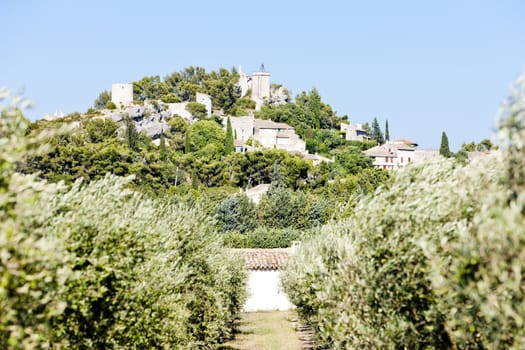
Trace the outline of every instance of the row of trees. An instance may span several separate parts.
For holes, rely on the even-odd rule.
[[[374,196],[359,202],[350,218],[323,227],[322,232],[303,245],[286,272],[283,282],[285,289],[301,315],[312,324],[319,342],[327,347],[340,349],[361,348],[520,349],[525,347],[525,276],[522,271],[525,267],[525,127],[525,87],[523,83],[515,89],[502,115],[500,131],[505,150],[462,166],[451,159],[429,164],[414,165],[398,171]]]
[[[35,175],[23,175],[15,171],[18,165],[29,153],[34,157],[43,155],[50,149],[45,142],[51,138],[60,142],[66,139],[62,131],[42,132],[30,138],[25,135],[28,122],[13,105],[1,110],[0,130],[4,141],[0,146],[0,187],[3,194],[0,199],[0,332],[0,349],[54,348],[85,348],[102,349],[125,348],[207,348],[230,336],[235,318],[239,315],[245,296],[246,272],[241,262],[225,253],[213,222],[201,209],[170,200],[152,199],[128,188],[131,179],[108,174],[87,184],[77,180],[71,187],[39,180]],[[106,139],[100,128],[94,128],[86,137]],[[106,130],[114,127],[109,123]]]
[[[440,155],[446,158],[455,157],[461,161],[465,161],[468,157],[468,152],[486,152],[497,149],[497,148],[489,139],[485,139],[476,144],[475,142],[463,143],[460,150],[456,153],[454,153],[450,150],[448,137],[445,132],[442,132],[440,147],[439,151]]]

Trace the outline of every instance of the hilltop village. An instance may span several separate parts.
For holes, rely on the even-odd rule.
[[[219,116],[224,129],[229,118],[233,132],[235,152],[245,152],[260,149],[282,149],[317,163],[334,161],[331,157],[321,155],[317,152],[311,153],[307,150],[306,143],[295,131],[294,126],[268,119],[256,118],[255,113],[265,105],[270,106],[286,105],[291,98],[286,87],[270,83],[270,74],[262,66],[260,70],[248,75],[239,66],[237,87],[241,98],[246,98],[253,102],[252,109],[248,109],[246,115],[240,116],[227,115],[222,109],[215,109],[210,95],[196,91],[194,101],[174,102],[165,102],[147,99],[138,103],[134,96],[133,83],[116,83],[111,86],[111,102],[110,109],[101,109],[102,117],[109,118],[121,124],[126,116],[135,121],[137,130],[152,138],[155,144],[159,145],[161,136],[169,129],[168,119],[176,116],[181,117],[190,123],[200,120],[203,112],[209,119],[212,115]],[[417,149],[417,143],[406,139],[397,139],[392,141],[388,140],[362,152],[372,158],[374,166],[383,169],[396,169],[411,163],[422,162],[440,158],[439,150]],[[362,123],[353,124],[347,121],[340,121],[338,130],[341,138],[348,141],[370,141],[369,127],[364,128]],[[47,121],[57,119],[56,116],[46,116]]]
[[[494,147],[489,140],[463,145],[464,158],[450,152],[445,132],[439,150],[419,150],[416,143],[407,139],[390,140],[387,122],[384,135],[376,119],[370,125],[353,123],[333,110],[314,89],[297,94],[293,100],[285,87],[270,83],[270,74],[261,70],[250,76],[236,69],[207,72],[195,66],[164,77],[148,77],[101,92],[89,111],[29,123],[15,103],[2,109],[3,151],[4,229],[2,249],[5,307],[14,318],[4,320],[4,335],[0,342],[5,348],[21,339],[20,348],[55,345],[70,348],[203,348],[212,348],[242,333],[234,329],[242,312],[291,309],[308,322],[309,347],[316,341],[322,348],[346,348],[350,334],[360,334],[353,324],[374,326],[351,346],[391,344],[395,348],[460,348],[463,343],[489,349],[494,344],[512,344],[512,337],[499,340],[500,328],[519,335],[523,325],[509,321],[505,310],[521,310],[522,299],[508,300],[520,284],[519,256],[523,256],[523,213],[525,194],[523,190],[523,108],[512,105],[524,97],[511,98],[502,130],[509,138],[506,149],[489,154]],[[505,313],[483,315],[486,300],[494,297],[494,284]],[[492,337],[488,342],[472,333],[479,328]],[[485,155],[469,163],[469,151]],[[486,327],[485,317],[502,326]],[[384,333],[383,324],[396,326]],[[448,290],[459,294],[448,300]],[[462,329],[465,318],[474,321]]]

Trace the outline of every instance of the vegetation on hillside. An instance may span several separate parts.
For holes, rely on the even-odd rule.
[[[94,177],[88,182],[80,179],[69,186],[61,182],[55,183],[40,179],[35,174],[23,175],[15,170],[28,157],[45,157],[50,150],[45,141],[54,140],[59,143],[68,138],[78,142],[76,133],[64,136],[65,130],[52,131],[44,130],[30,137],[25,136],[29,123],[18,108],[24,104],[16,100],[1,109],[0,130],[3,141],[0,145],[0,214],[0,349],[54,348],[92,348],[101,349],[124,348],[202,348],[222,341],[231,334],[234,319],[238,316],[245,298],[246,272],[241,262],[225,252],[211,220],[198,206],[191,207],[170,199],[152,199],[128,188],[131,178],[107,174]],[[99,135],[86,133],[84,140]],[[1,91],[0,98],[7,99],[7,92]]]
[[[525,84],[522,77],[503,109],[500,128],[503,151],[464,165],[451,159],[407,167],[395,173],[373,196],[359,202],[349,218],[323,227],[320,232],[304,245],[287,270],[283,281],[285,289],[302,316],[312,324],[320,343],[330,348],[345,349],[363,348],[520,349],[525,348],[525,280],[523,270],[525,266],[525,155],[524,151],[525,133]]]
[[[52,136],[45,141],[51,146],[50,151],[26,157],[18,165],[18,170],[27,174],[37,174],[41,178],[53,182],[63,181],[70,186],[78,178],[87,183],[102,179],[109,173],[123,177],[134,175],[130,187],[149,196],[175,198],[190,205],[204,205],[206,214],[214,218],[218,229],[222,231],[228,245],[242,247],[248,246],[281,247],[302,236],[301,230],[308,230],[332,219],[348,216],[357,198],[372,191],[387,178],[386,172],[372,168],[372,160],[361,152],[376,142],[347,141],[337,130],[344,117],[338,117],[329,105],[322,102],[318,90],[314,89],[308,93],[302,91],[293,102],[282,105],[264,105],[257,117],[291,124],[305,140],[309,150],[332,158],[333,162],[315,166],[301,156],[276,149],[257,150],[244,153],[233,153],[233,133],[228,118],[225,131],[222,119],[214,116],[208,118],[202,105],[192,101],[188,105],[198,120],[191,123],[179,116],[167,118],[169,129],[164,131],[157,143],[137,131],[133,120],[127,117],[119,123],[103,118],[101,112],[92,109],[83,115],[76,113],[54,121],[39,121],[30,125],[28,135],[34,136],[68,123],[76,126],[70,133]],[[230,102],[224,102],[238,79],[235,69],[207,73],[203,68],[190,67],[172,74],[162,80],[158,77],[146,77],[134,83],[135,102],[166,100],[171,93],[181,100],[193,101],[196,92],[210,93],[214,102],[219,100],[231,106],[233,115],[254,107],[253,101],[242,99],[233,94]],[[258,185],[273,183],[272,190],[249,214],[250,224],[236,222],[232,217],[248,215],[234,203],[245,203],[236,188],[247,189]],[[104,91],[96,100],[95,106],[100,109],[110,100],[110,94]],[[292,212],[292,217],[280,221],[273,218]]]

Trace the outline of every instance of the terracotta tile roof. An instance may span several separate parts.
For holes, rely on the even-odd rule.
[[[397,151],[402,150],[409,151],[413,151],[416,149],[409,145],[402,143],[385,143],[385,144],[378,146],[373,147],[363,152],[367,155],[371,157],[397,157]]]
[[[291,254],[291,248],[276,248],[274,249],[232,249],[231,251],[236,254],[240,254],[244,259],[248,270],[279,270],[285,267]]]
[[[410,140],[403,138],[398,139],[394,140],[394,143],[402,143],[411,146],[415,146],[419,145],[417,143]]]

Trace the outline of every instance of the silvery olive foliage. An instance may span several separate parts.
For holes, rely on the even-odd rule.
[[[283,285],[301,315],[311,323],[320,343],[335,349],[379,348],[384,349],[498,349],[502,348],[521,349],[525,348],[525,188],[524,184],[525,154],[525,100],[524,79],[520,78],[502,109],[499,134],[503,150],[463,166],[449,159],[427,164],[410,166],[393,174],[392,179],[376,191],[375,196],[359,201],[351,218],[322,227],[320,234],[304,244],[284,275]]]
[[[33,234],[33,228],[40,225],[49,218],[49,214],[42,210],[41,204],[52,200],[59,185],[46,185],[36,180],[34,176],[24,176],[15,172],[16,165],[25,154],[39,154],[46,150],[41,141],[51,134],[43,133],[36,138],[26,138],[24,133],[30,122],[22,116],[21,110],[28,106],[28,102],[18,97],[12,97],[7,89],[0,89],[0,176],[0,349],[27,349],[45,347],[50,338],[51,328],[50,319],[61,313],[65,306],[64,302],[58,297],[63,290],[62,286],[70,271],[67,267],[68,260],[64,245],[54,237],[41,234]]]
[[[222,247],[213,222],[199,209],[167,201],[154,200],[128,189],[131,180],[110,175],[86,185],[79,181],[68,187],[39,180],[35,176],[21,175],[14,170],[26,154],[44,151],[41,145],[50,132],[39,133],[39,139],[29,139],[24,134],[29,122],[21,115],[20,100],[16,100],[2,108],[0,151],[0,307],[0,348],[15,349],[46,348],[93,348],[97,349],[144,348],[172,348],[183,349],[208,348],[228,337],[245,300],[246,271],[239,260],[229,256]]]

